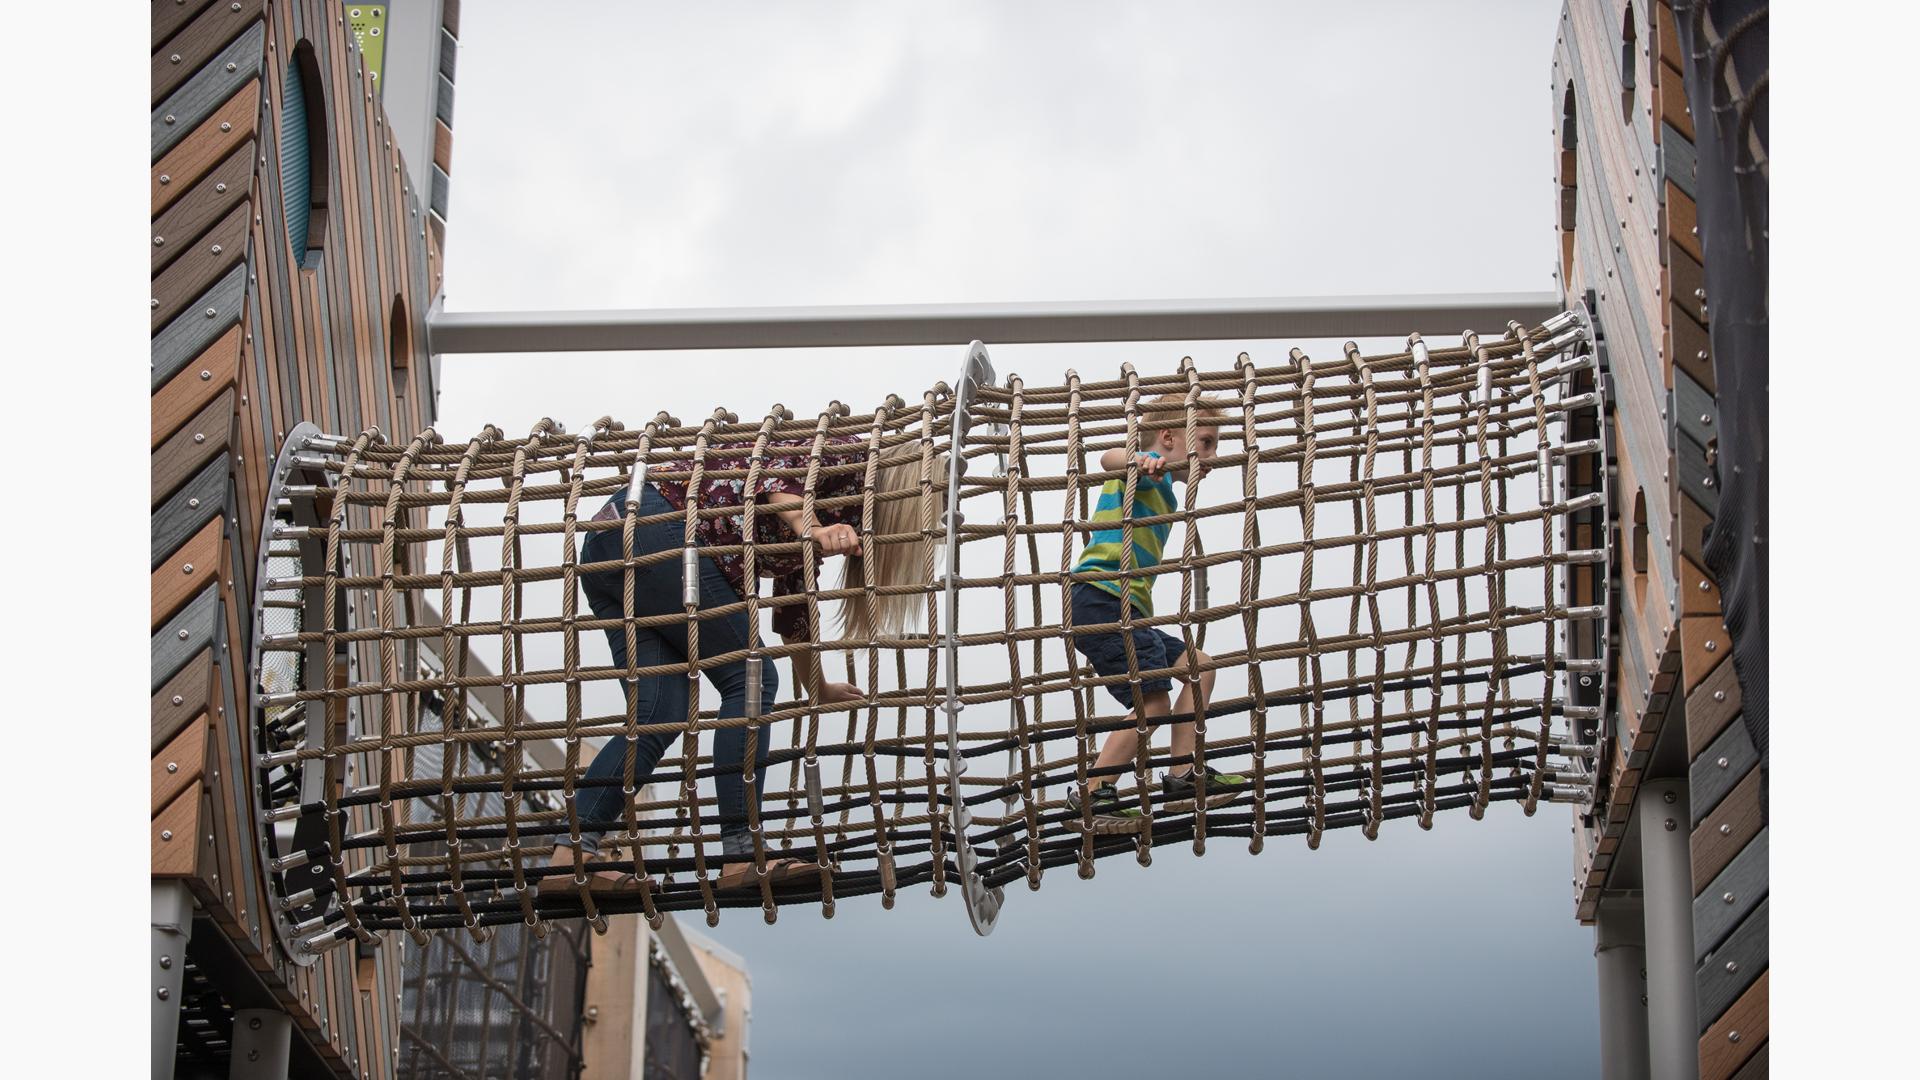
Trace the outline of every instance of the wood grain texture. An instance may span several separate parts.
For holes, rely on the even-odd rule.
[[[165,684],[193,657],[216,641],[220,605],[218,591],[209,586],[152,636],[150,673],[152,690],[157,691]]]
[[[1698,966],[1695,979],[1696,993],[1697,1031],[1706,1032],[1756,979],[1767,970],[1769,957],[1769,901],[1763,900],[1720,946],[1708,955]]]
[[[223,392],[153,452],[151,462],[151,498],[156,506],[228,446],[234,419],[234,393],[231,388]]]
[[[150,304],[150,333],[158,330],[215,283],[222,275],[239,264],[245,255],[250,206],[243,204],[232,207],[226,216],[204,235],[192,242],[191,246],[153,280],[151,298],[157,304]]]
[[[151,874],[155,877],[187,877],[195,875],[198,864],[198,839],[202,814],[202,785],[196,780],[151,820]]]
[[[156,816],[190,785],[199,781],[204,774],[206,748],[207,716],[203,712],[192,722],[183,726],[161,751],[155,754],[151,761],[151,816]]]
[[[1711,445],[1718,435],[1717,409],[1714,397],[1683,369],[1672,374],[1673,404],[1676,424],[1681,434],[1703,446]]]
[[[180,544],[192,535],[212,516],[223,514],[227,507],[227,455],[223,454],[210,462],[154,511],[151,520],[152,567],[156,567]]]
[[[1693,119],[1688,104],[1684,80],[1677,71],[1660,80],[1659,120],[1688,141],[1695,141]]]
[[[1770,1041],[1760,1045],[1745,1064],[1733,1075],[1732,1080],[1766,1080],[1770,1076],[1769,1061]]]
[[[150,389],[156,390],[241,318],[246,287],[246,266],[242,265],[232,269],[152,338],[150,346]]]
[[[213,653],[209,647],[194,655],[152,696],[151,742],[150,753],[158,753],[193,717],[205,715],[208,710],[209,694],[212,679]]]
[[[1704,265],[1703,253],[1697,230],[1697,208],[1693,199],[1669,181],[1665,188],[1665,202],[1666,212],[1664,216],[1667,237],[1690,257]]]
[[[1683,616],[1709,616],[1718,617],[1722,612],[1720,591],[1711,576],[1691,560],[1681,556],[1680,593],[1682,602],[1681,611]]]
[[[1690,694],[1700,683],[1728,658],[1731,652],[1731,637],[1717,616],[1682,618],[1682,653],[1685,691]]]
[[[1692,865],[1692,889],[1697,896],[1759,832],[1762,825],[1760,798],[1761,770],[1751,767],[1734,787],[1694,829],[1690,844]]]
[[[433,156],[433,164],[443,172],[450,172],[450,164],[452,149],[452,133],[446,124],[436,120]]]
[[[236,376],[242,339],[242,328],[237,324],[230,328],[194,360],[183,366],[151,399],[150,447],[155,447],[175,432],[220,393],[233,385]]]
[[[1767,1041],[1769,1032],[1769,972],[1762,974],[1724,1015],[1700,1039],[1700,1080],[1727,1080]]]
[[[209,0],[151,0],[151,47],[157,50],[181,29],[187,25],[208,6]]]
[[[157,160],[183,140],[243,86],[255,82],[259,73],[265,36],[264,25],[257,22],[217,54],[188,80],[151,111],[151,157]],[[215,120],[214,125],[233,124],[233,120]]]
[[[189,192],[152,223],[149,241],[152,257],[152,271],[157,274],[183,252],[191,250],[203,232],[245,199],[249,188],[255,143],[250,141],[237,149],[200,179]]]
[[[1739,715],[1741,704],[1740,690],[1734,665],[1722,665],[1687,697],[1689,759],[1698,758],[1721,733],[1732,719]]]
[[[1693,760],[1689,772],[1690,805],[1692,824],[1696,826],[1707,818],[1760,760],[1750,739],[1744,723],[1729,723],[1703,754]]]
[[[259,81],[255,79],[234,94],[191,133],[170,149],[150,170],[150,215],[159,215],[181,197],[209,171],[228,157],[234,149],[251,140],[256,132],[260,103]]]
[[[172,554],[151,575],[151,609],[150,632],[178,612],[187,601],[216,576],[223,543],[224,521],[215,519],[209,521],[193,538]]]
[[[157,103],[190,78],[212,57],[260,17],[264,0],[223,0],[208,7],[186,27],[154,52],[151,63],[151,103]]]
[[[1694,901],[1695,964],[1720,944],[1769,894],[1768,831],[1764,827]]]

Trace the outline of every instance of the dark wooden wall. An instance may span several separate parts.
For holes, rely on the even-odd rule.
[[[1576,903],[1579,919],[1590,922],[1617,866],[1639,783],[1655,767],[1689,778],[1702,1077],[1714,1080],[1765,1072],[1767,835],[1761,824],[1758,757],[1738,717],[1741,702],[1717,588],[1701,552],[1718,501],[1708,449],[1714,445],[1716,415],[1701,241],[1696,227],[1693,129],[1672,5],[1658,0],[1567,0],[1558,29],[1553,68],[1562,281],[1570,298],[1586,298],[1595,311],[1609,360],[1617,552],[1621,552],[1617,666],[1613,673],[1618,702],[1602,811],[1577,837]],[[1744,1026],[1744,1038],[1729,1053],[1724,1028]]]
[[[186,880],[201,906],[193,932],[204,959],[210,933],[234,962],[205,973],[239,1007],[267,997],[294,1016],[301,1060],[344,1076],[389,1077],[393,1072],[401,957],[398,940],[333,950],[309,968],[289,963],[274,935],[246,787],[252,776],[247,694],[253,576],[269,468],[286,433],[303,420],[348,435],[377,424],[389,437],[406,437],[432,421],[433,392],[423,319],[440,286],[439,235],[428,193],[413,190],[336,0],[152,0],[152,433],[152,875]],[[323,246],[307,266],[290,248],[281,199],[281,94],[290,59],[301,42],[312,44],[326,126],[313,134],[327,149]],[[433,164],[442,215],[450,143],[451,66],[443,70],[449,92]],[[457,35],[457,4],[447,0],[445,33]]]

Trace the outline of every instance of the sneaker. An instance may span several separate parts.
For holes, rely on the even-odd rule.
[[[1251,788],[1250,778],[1242,775],[1222,773],[1207,765],[1205,769],[1205,791],[1209,804],[1237,795]],[[1190,800],[1195,798],[1197,793],[1193,775],[1190,770],[1186,775],[1176,775],[1171,772],[1162,775],[1162,786],[1163,797],[1171,800]]]
[[[1137,806],[1123,806],[1115,785],[1109,781],[1094,788],[1091,796],[1092,812],[1095,817],[1110,817],[1137,818],[1141,816]],[[1066,802],[1069,810],[1077,816],[1082,813],[1082,789],[1077,783],[1070,786]]]

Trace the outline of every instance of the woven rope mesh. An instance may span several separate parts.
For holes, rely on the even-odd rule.
[[[1560,744],[1581,739],[1560,632],[1594,605],[1598,534],[1570,535],[1570,481],[1595,460],[1568,429],[1589,360],[1552,327],[1390,354],[1229,364],[1028,385],[1017,376],[971,388],[956,446],[956,392],[945,385],[861,413],[835,406],[817,416],[602,423],[585,432],[384,442],[372,431],[332,447],[307,528],[275,533],[306,551],[305,571],[267,584],[306,603],[300,630],[270,639],[268,649],[306,655],[299,687],[264,700],[314,718],[299,735],[269,739],[267,776],[308,776],[298,812],[315,859],[330,868],[301,929],[343,939],[376,928],[430,930],[686,910],[812,905],[926,889],[940,895],[972,869],[987,889],[1123,853],[1147,862],[1154,845],[1293,836],[1315,846],[1327,829],[1377,830],[1383,823],[1515,801],[1527,814],[1571,775]],[[858,505],[868,568],[889,544],[911,553],[914,621],[896,635],[842,641],[835,620],[848,596],[883,591],[826,559],[799,595],[702,596],[703,616],[638,614],[627,579],[682,552],[638,553],[639,503],[593,521],[610,498],[636,484],[636,461],[649,484],[794,476],[814,513]],[[1069,597],[1101,484],[1117,478],[1139,490],[1139,470],[1101,471],[1103,452],[1141,449],[1163,428],[1218,433],[1219,455],[1182,484],[1161,563],[1151,571],[1153,614],[1127,620],[1178,637],[1187,650],[1171,669],[1097,676],[1072,640],[1121,628],[1071,626]],[[1244,793],[1206,805],[1164,799],[1156,780],[1173,762],[1163,719],[1116,782],[1141,822],[1118,829],[1065,806],[1108,732],[1141,723],[1108,689],[1158,675],[1189,681],[1214,678],[1193,762],[1250,778]],[[656,732],[680,736],[650,777],[619,775],[620,819],[586,870],[630,870],[653,884],[636,895],[535,889],[542,878],[583,869],[547,866],[554,839],[576,835],[595,748]],[[732,726],[772,751],[762,799],[747,814],[756,865],[784,855],[816,864],[802,882],[722,890],[714,735]],[[746,717],[720,718],[706,673],[743,659],[779,669],[780,693]],[[700,548],[758,563],[810,547],[790,533],[755,534],[769,507],[698,507],[661,518],[693,537],[698,516],[755,515],[745,548]],[[670,623],[688,630],[686,657],[648,666],[614,667],[607,637]],[[683,681],[687,706],[671,716],[639,717],[622,682],[655,678]],[[821,708],[817,685],[794,685],[791,657],[816,655],[821,679],[858,684],[860,700]],[[742,650],[700,650],[700,624],[731,611],[745,613],[752,635]],[[591,574],[625,599],[611,617],[596,617],[581,592]],[[770,626],[781,608],[799,609],[815,642],[786,643]],[[911,511],[902,532],[873,532],[878,506],[895,499]],[[817,493],[850,470],[864,482],[839,502]],[[582,562],[589,537],[612,532],[607,560]],[[881,460],[911,462],[904,483],[880,484]],[[802,457],[804,467],[778,471],[775,450]],[[950,789],[967,807],[957,832]],[[469,719],[441,730],[440,711]]]

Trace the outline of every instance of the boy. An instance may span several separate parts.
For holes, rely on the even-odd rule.
[[[1184,427],[1154,428],[1143,434],[1144,451],[1136,456],[1138,471],[1132,518],[1169,515],[1179,508],[1171,478],[1187,479],[1189,449]],[[1073,627],[1119,623],[1122,602],[1131,603],[1134,620],[1152,616],[1153,575],[1077,582],[1071,593]],[[1138,729],[1129,726],[1109,733],[1091,770],[1092,794],[1086,797],[1077,782],[1070,789],[1067,806],[1077,814],[1088,797],[1096,817],[1139,818],[1138,807],[1123,807],[1112,773],[1102,775],[1099,770],[1122,766],[1137,757]],[[1123,532],[1121,527],[1125,476],[1106,481],[1091,520],[1112,525],[1093,531],[1074,572],[1120,572]],[[1162,775],[1162,795],[1169,800],[1194,800],[1202,789],[1208,797],[1235,794],[1248,788],[1248,778],[1207,769],[1204,783],[1196,783],[1190,762]],[[1176,667],[1186,651],[1184,640],[1159,629],[1135,625],[1131,630],[1138,672]],[[1106,687],[1120,703],[1148,719],[1170,715],[1171,678],[1160,676]],[[1074,646],[1101,677],[1127,674],[1125,643],[1119,631],[1073,637]],[[1133,525],[1133,570],[1146,572],[1158,565],[1171,524]],[[1192,451],[1202,475],[1217,451],[1219,407],[1203,401]],[[1214,682],[1214,672],[1203,670],[1196,684],[1183,676],[1177,711],[1195,716],[1204,709]],[[1195,724],[1191,720],[1173,726],[1173,756],[1191,758],[1195,744]],[[1109,472],[1125,469],[1129,458],[1124,448],[1114,448],[1100,457],[1101,470]],[[1151,398],[1152,403],[1183,402],[1186,395],[1175,393]],[[1176,412],[1158,411],[1148,415],[1155,420],[1182,415]],[[1196,649],[1194,659],[1204,666],[1210,659]]]

